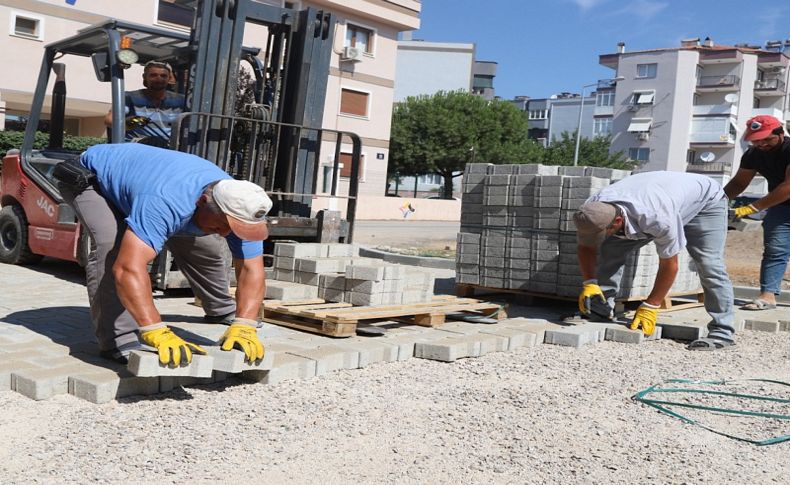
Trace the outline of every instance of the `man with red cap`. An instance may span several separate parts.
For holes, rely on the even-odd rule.
[[[790,254],[790,140],[785,135],[782,123],[773,116],[762,115],[751,118],[747,122],[744,138],[751,146],[742,156],[739,170],[724,188],[726,194],[731,200],[746,189],[757,173],[767,179],[769,193],[751,204],[734,209],[736,217],[743,217],[762,211],[767,211],[763,220],[764,246],[760,274],[760,295],[742,308],[749,310],[764,310],[776,307],[776,295],[780,294],[781,284]]]

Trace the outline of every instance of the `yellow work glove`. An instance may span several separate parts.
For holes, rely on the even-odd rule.
[[[759,212],[759,210],[755,208],[751,203],[749,205],[738,207],[734,209],[734,214],[736,218],[742,218],[753,214]]]
[[[221,349],[227,351],[237,348],[245,353],[245,359],[251,363],[259,361],[264,358],[264,347],[258,337],[256,328],[257,322],[251,319],[236,318],[220,339]]]
[[[579,296],[578,301],[579,309],[582,314],[589,315],[590,311],[591,300],[594,298],[600,298],[603,303],[607,302],[601,289],[594,278],[583,282],[583,289]]]
[[[654,333],[655,329],[659,306],[653,305],[646,302],[643,302],[637,310],[629,329],[636,330],[641,327],[645,336],[650,336]]]
[[[172,367],[180,366],[183,360],[187,366],[192,361],[192,351],[202,354],[207,353],[200,346],[185,341],[174,333],[163,323],[140,327],[140,336],[143,342],[148,345],[154,347],[158,350],[159,360],[162,365],[168,365]]]

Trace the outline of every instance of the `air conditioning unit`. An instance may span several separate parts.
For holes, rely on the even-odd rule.
[[[649,132],[640,132],[636,134],[637,139],[643,141],[648,141],[650,136]]]
[[[361,49],[355,47],[347,46],[346,48],[345,46],[341,55],[341,60],[348,61],[359,61],[362,57],[362,53]]]
[[[631,105],[627,105],[626,110],[631,112],[635,112],[639,110],[640,108],[640,106],[636,104],[629,104]]]

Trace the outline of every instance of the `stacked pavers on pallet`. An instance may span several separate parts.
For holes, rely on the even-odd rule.
[[[566,167],[529,164],[511,165],[469,164],[466,168],[462,184],[461,230],[457,244],[457,282],[491,288],[511,289],[565,297],[576,296],[583,281],[577,259],[577,245],[573,214],[588,198],[607,186],[629,175],[628,171],[597,167]],[[651,243],[630,255],[625,266],[618,299],[642,299],[649,293],[657,269],[658,259],[655,246]],[[693,262],[685,251],[680,254],[679,272],[671,291],[675,294],[695,292],[701,287]]]
[[[386,263],[379,259],[359,257],[359,246],[348,244],[309,243],[292,244],[279,242],[274,251],[274,277],[267,282],[266,298],[287,301],[318,297],[331,302],[343,302],[358,306],[411,304],[430,302],[433,296],[434,278],[431,273],[415,267]]]

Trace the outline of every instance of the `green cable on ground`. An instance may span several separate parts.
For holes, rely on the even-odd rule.
[[[780,403],[790,403],[790,399],[765,396],[699,389],[665,388],[656,388],[661,384],[656,384],[632,396],[633,400],[643,403],[660,411],[690,424],[696,425],[714,433],[733,439],[746,442],[760,446],[775,444],[790,440],[790,434],[783,435],[761,440],[755,440],[737,436],[712,428],[667,408],[663,406],[673,406],[720,412],[728,414],[786,420],[790,420],[790,415],[757,412],[699,405],[646,398],[647,394],[670,393],[705,394],[718,396],[737,397],[747,399]],[[687,379],[668,379],[664,383],[723,385],[734,382],[742,381],[765,382],[790,387],[790,383],[775,380],[763,379],[744,379],[729,381],[722,380],[714,381],[707,381]]]

